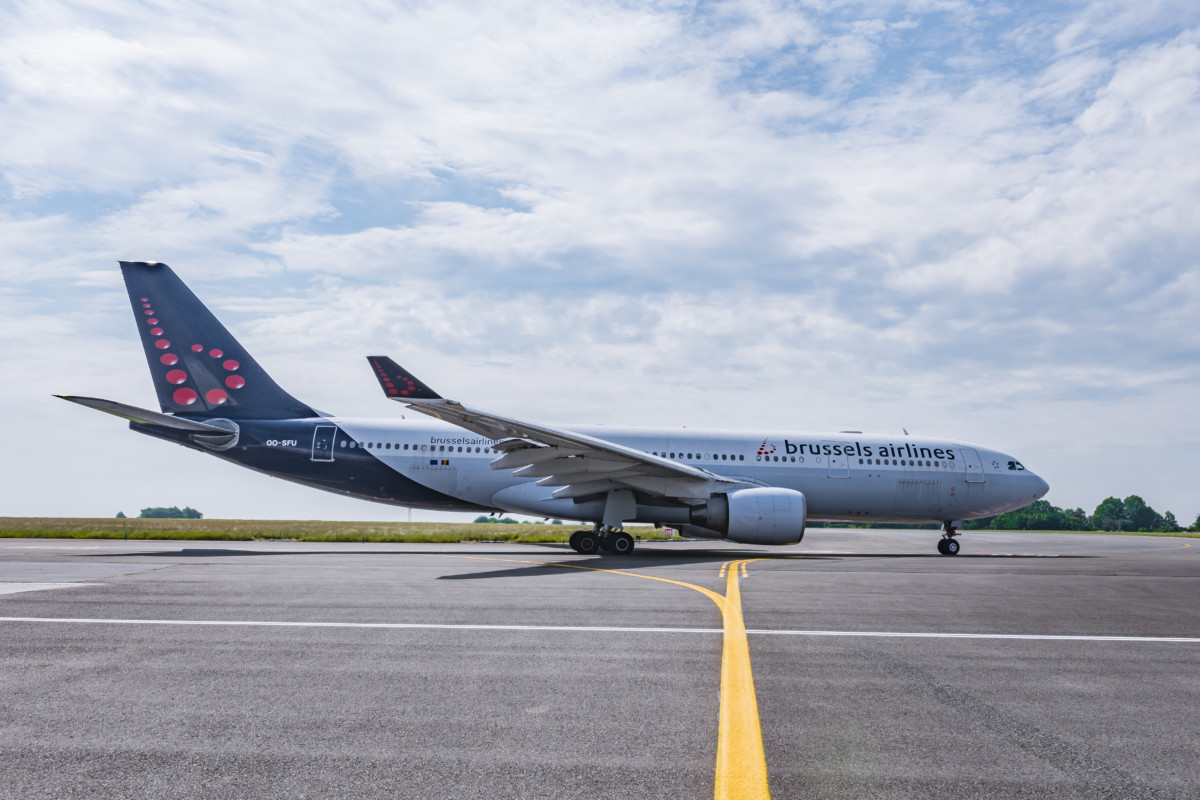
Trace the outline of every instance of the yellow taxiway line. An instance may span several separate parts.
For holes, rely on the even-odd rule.
[[[716,800],[757,800],[770,798],[766,763],[746,632],[741,606],[739,574],[746,576],[746,564],[758,559],[752,559],[729,563],[723,612],[724,634],[720,694],[720,711],[714,796]]]
[[[726,577],[726,591],[724,596],[696,584],[621,570],[607,569],[562,562],[552,562],[477,556],[452,556],[440,554],[436,557],[496,561],[578,569],[664,582],[697,591],[712,600],[721,612],[723,619],[723,645],[720,690],[718,740],[714,790],[714,800],[770,800],[768,777],[745,625],[741,605],[739,580],[748,576],[746,565],[762,559],[746,559],[723,563],[719,575]]]

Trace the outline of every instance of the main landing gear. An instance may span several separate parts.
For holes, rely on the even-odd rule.
[[[569,538],[569,547],[582,554],[593,554],[601,549],[619,555],[627,555],[633,552],[635,545],[634,538],[622,530],[603,527],[598,525],[592,530],[574,531]]]
[[[957,529],[948,521],[943,524],[943,537],[937,542],[937,549],[940,554],[945,555],[958,555],[960,548],[959,542],[954,537],[958,535]]]

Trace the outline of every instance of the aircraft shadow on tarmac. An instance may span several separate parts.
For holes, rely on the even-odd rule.
[[[1050,557],[1076,559],[1094,558],[1090,555],[1019,553],[964,553],[951,557],[933,553],[864,552],[836,551],[774,553],[758,551],[691,549],[684,552],[672,552],[668,550],[642,549],[630,555],[599,554],[574,558],[569,563],[598,569],[619,570],[645,565],[666,566],[712,563],[717,564],[732,560],[751,558],[764,561],[781,560],[821,561],[851,559],[935,559],[949,563],[981,559],[1034,559]],[[284,551],[225,548],[189,548],[88,554],[87,558],[210,558],[275,556],[328,557],[332,555],[346,555],[383,557],[390,556],[451,556],[469,558],[476,554],[479,559],[519,556],[529,561],[538,554],[518,545],[522,548],[477,554],[467,553],[455,548],[409,552],[394,550],[306,550]],[[527,574],[531,570],[541,569],[570,570],[570,567],[558,567],[553,564],[530,564],[515,570],[501,570],[494,573],[471,573],[460,577],[464,579],[516,573]],[[574,555],[564,544],[560,549]],[[552,558],[558,554],[544,554]],[[555,545],[538,544],[542,547]]]

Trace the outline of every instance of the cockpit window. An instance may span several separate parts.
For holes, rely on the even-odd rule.
[[[1024,471],[1025,467],[1019,462],[1015,461],[1008,461],[1008,469],[1018,471]]]

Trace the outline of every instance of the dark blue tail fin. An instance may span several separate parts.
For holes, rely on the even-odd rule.
[[[281,389],[166,264],[121,261],[121,267],[162,411],[166,413],[233,418],[280,419],[315,417],[320,415]]]

